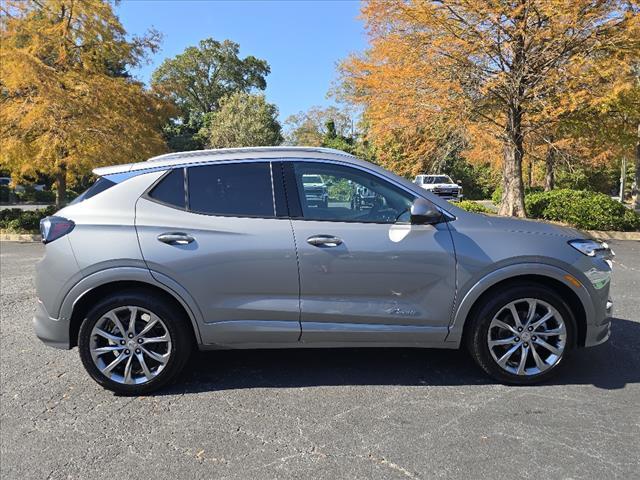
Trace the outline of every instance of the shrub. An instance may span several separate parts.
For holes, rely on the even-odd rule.
[[[463,200],[453,204],[464,210],[475,213],[492,213],[487,208],[480,204],[476,202],[468,200]]]
[[[581,190],[558,189],[547,192],[537,192],[527,195],[525,199],[527,212],[531,217],[564,222],[581,229],[594,230],[607,230],[630,231],[640,229],[640,215],[604,194]]]
[[[491,199],[494,204],[494,205],[498,205],[501,203],[502,193],[502,187],[498,185],[494,191],[491,197]]]
[[[55,207],[51,206],[46,208],[29,211],[24,211],[16,208],[0,210],[0,229],[5,229],[15,233],[38,231],[39,229],[39,223],[41,219],[52,214],[56,211]]]
[[[48,190],[37,190],[31,185],[27,185],[22,192],[16,194],[20,202],[28,202],[47,203],[51,203],[55,201],[55,192]]]

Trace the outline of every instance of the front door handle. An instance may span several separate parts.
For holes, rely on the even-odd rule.
[[[181,232],[169,232],[158,235],[157,239],[162,242],[171,245],[186,245],[194,241],[195,238],[185,233]]]
[[[341,239],[333,236],[327,235],[315,235],[308,238],[307,242],[311,245],[319,247],[337,247],[343,243]]]

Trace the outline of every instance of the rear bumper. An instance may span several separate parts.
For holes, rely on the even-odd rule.
[[[62,349],[70,349],[69,334],[69,321],[61,320],[50,317],[43,303],[39,299],[33,321],[34,329],[37,337],[45,344],[52,347]]]

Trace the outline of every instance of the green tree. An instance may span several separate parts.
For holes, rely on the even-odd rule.
[[[351,117],[348,113],[344,112],[333,106],[325,108],[315,106],[306,111],[302,111],[297,114],[291,115],[284,121],[287,129],[286,142],[291,145],[304,146],[323,146],[323,142],[327,139],[327,135],[335,137],[340,137],[349,138],[353,136],[353,125]],[[333,130],[329,133],[329,125]]]
[[[218,111],[207,114],[204,120],[205,125],[198,134],[205,139],[208,147],[216,148],[259,146],[268,146],[279,145],[282,141],[281,126],[277,119],[278,111],[277,106],[267,103],[263,94],[257,95],[239,92],[220,99],[220,107]]]
[[[153,89],[163,97],[171,100],[179,107],[180,115],[164,129],[173,150],[179,150],[203,148],[204,140],[196,134],[203,127],[205,115],[218,110],[221,99],[235,92],[249,93],[255,90],[264,90],[266,86],[266,77],[270,72],[270,68],[266,61],[252,56],[240,58],[238,44],[229,40],[219,41],[209,38],[199,42],[198,46],[189,47],[182,53],[173,58],[166,59],[152,75],[151,84]]]
[[[160,35],[153,33],[128,40],[124,29],[113,12],[111,2],[99,0],[42,0],[31,2],[6,0],[0,4],[0,150],[0,168],[10,170],[15,177],[50,175],[57,181],[57,205],[64,204],[67,181],[89,173],[96,166],[107,164],[133,162],[167,150],[160,129],[172,113],[170,106],[146,90],[126,73],[128,68],[139,65],[149,51],[156,51]]]

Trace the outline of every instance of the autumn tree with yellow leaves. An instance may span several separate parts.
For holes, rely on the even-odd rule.
[[[639,5],[637,1],[547,0],[369,0],[362,11],[370,39],[370,49],[362,55],[349,57],[341,66],[346,98],[363,106],[371,140],[382,153],[386,146],[401,147],[402,161],[417,165],[423,158],[447,147],[449,139],[464,138],[467,158],[484,159],[499,156],[501,160],[503,195],[499,213],[524,217],[523,165],[529,141],[554,146],[559,140],[552,135],[570,122],[574,114],[595,111],[622,92],[634,88],[632,70],[640,57]]]
[[[55,176],[57,188],[57,205],[64,204],[67,179],[86,174],[95,166],[139,161],[167,150],[160,129],[173,111],[171,106],[146,91],[143,86],[128,75],[127,69],[143,61],[147,52],[157,50],[159,35],[155,32],[128,40],[124,29],[114,13],[110,2],[99,0],[4,0],[0,6],[0,164],[15,176],[43,174]]]

